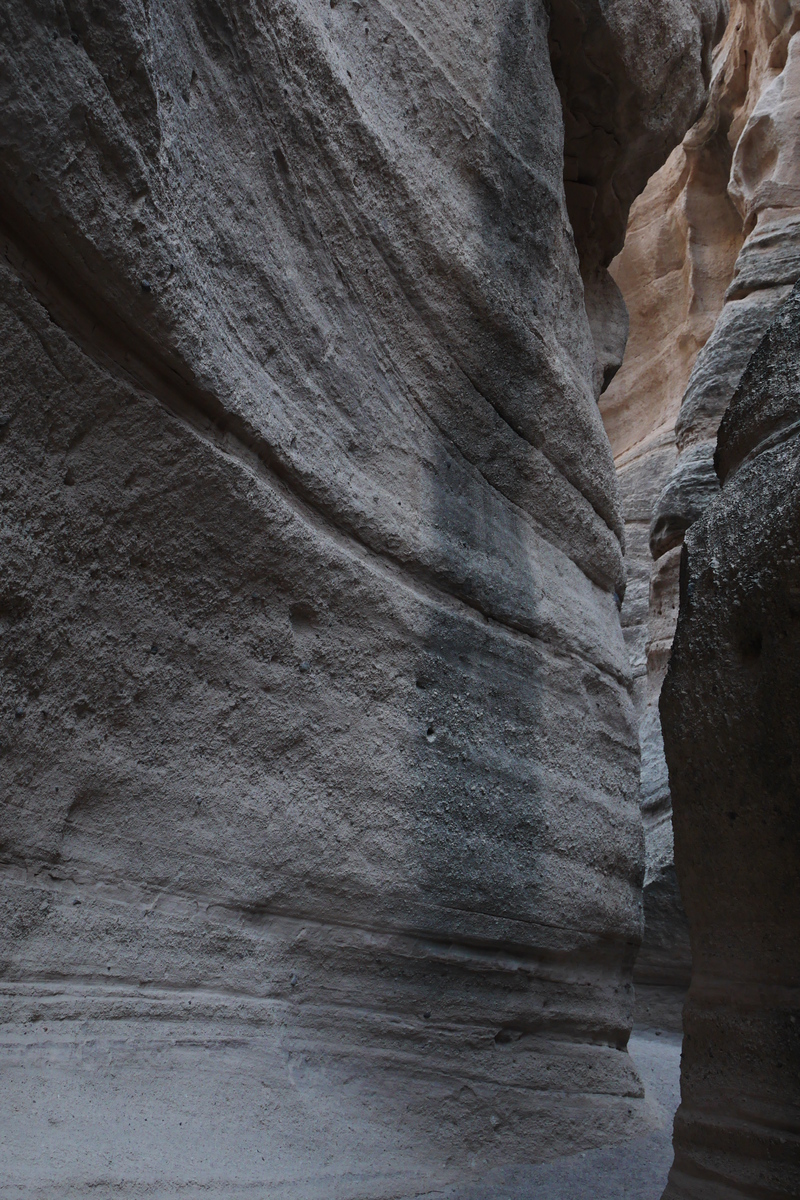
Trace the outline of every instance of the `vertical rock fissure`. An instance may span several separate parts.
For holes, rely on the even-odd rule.
[[[642,801],[647,843],[646,907],[648,929],[637,969],[642,995],[657,1003],[657,988],[673,988],[676,1001],[688,983],[690,966],[687,936],[673,865],[670,794],[657,703],[667,666],[678,613],[678,573],[684,535],[720,489],[712,461],[718,424],[754,349],[800,273],[797,245],[798,200],[792,178],[798,149],[796,136],[797,12],[788,4],[779,20],[770,5],[733,3],[725,36],[715,50],[709,98],[701,117],[633,206],[625,248],[611,267],[631,314],[631,335],[622,369],[600,400],[615,457],[625,508],[629,579],[622,619],[633,660],[642,752]]]
[[[641,796],[646,831],[645,938],[636,973],[640,1017],[680,1022],[685,987],[692,981],[683,1015],[682,1102],[675,1124],[675,1161],[665,1197],[686,1199],[719,1194],[788,1197],[798,1192],[797,908],[789,903],[798,862],[795,765],[797,761],[796,628],[798,303],[800,200],[796,183],[800,146],[800,13],[796,4],[734,2],[725,36],[716,51],[707,109],[633,207],[625,247],[611,268],[631,312],[631,333],[623,366],[600,402],[615,456],[625,510],[629,579],[622,617],[633,659],[642,755]]]

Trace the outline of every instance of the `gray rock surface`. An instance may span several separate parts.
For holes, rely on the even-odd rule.
[[[719,492],[719,483],[713,466],[714,441],[702,441],[690,446],[679,455],[675,465],[655,504],[650,526],[649,546],[654,560],[658,560],[670,550],[682,544],[686,530],[703,512],[707,504]],[[702,353],[697,362],[700,366],[703,357]]]
[[[16,354],[14,409],[3,439],[6,526],[4,588],[4,978],[7,1019],[15,1029],[49,1006],[52,983],[64,1051],[82,1079],[99,1052],[143,1090],[161,1044],[198,1048],[207,1069],[188,1073],[202,1090],[222,1087],[227,1043],[263,1064],[261,1077],[293,1150],[273,1166],[290,1191],[324,1187],[361,1163],[377,1196],[397,1174],[459,1175],[465,1142],[479,1161],[604,1141],[636,1118],[640,1086],[623,1048],[631,1018],[630,968],[638,936],[641,838],[634,792],[636,752],[614,603],[564,557],[561,565],[587,597],[586,620],[606,629],[600,662],[560,641],[518,632],[351,542],[280,484],[230,436],[172,414],[154,397],[90,357],[13,281],[5,314],[5,353]],[[135,1182],[148,1158],[144,1143],[121,1177]],[[282,1101],[297,1058],[299,1105]],[[331,1122],[319,1115],[319,1095],[337,1098]],[[561,599],[566,612],[582,612],[575,590]]]
[[[686,1010],[681,1080],[682,1103],[675,1122],[675,1159],[665,1200],[727,1196],[788,1198],[800,1194],[800,926],[795,894],[800,845],[798,806],[800,747],[800,461],[800,289],[795,289],[754,354],[720,427],[715,459],[723,491],[687,533],[681,582],[681,606],[673,655],[660,702],[674,808],[676,862],[691,932],[693,974]]]
[[[644,1084],[655,1127],[651,1134],[615,1146],[599,1148],[538,1165],[496,1170],[475,1184],[436,1195],[437,1200],[477,1200],[660,1200],[671,1162],[671,1133],[673,1117],[680,1099],[679,1086],[681,1035],[653,1028],[637,1030],[631,1035],[630,1051]]]
[[[213,1088],[197,1088],[196,1076],[203,1078],[212,1046],[195,1044],[184,1035],[179,1042],[165,1039],[137,1056],[138,1073],[112,1074],[98,1053],[93,1070],[80,1073],[70,1068],[65,1044],[51,1026],[39,1024],[18,1030],[18,1044],[3,1046],[6,1055],[19,1053],[21,1044],[27,1041],[26,1054],[40,1056],[37,1072],[18,1067],[24,1081],[0,1093],[0,1147],[13,1165],[6,1177],[3,1196],[13,1200],[59,1194],[93,1170],[104,1194],[126,1194],[125,1169],[130,1162],[140,1164],[138,1194],[150,1195],[217,1194],[221,1169],[225,1170],[223,1193],[226,1197],[311,1195],[326,1199],[341,1194],[343,1182],[332,1174],[317,1180],[314,1189],[276,1183],[289,1149],[274,1101],[265,1094],[261,1075],[273,1068],[266,1045],[226,1045],[222,1069],[215,1072]],[[423,1178],[410,1194],[407,1175],[395,1194],[406,1200],[421,1193],[433,1200],[660,1200],[670,1167],[672,1118],[679,1101],[680,1035],[651,1030],[633,1032],[629,1049],[644,1085],[651,1133],[615,1145],[587,1150],[542,1163],[502,1167],[486,1172],[473,1163],[463,1171],[461,1185],[431,1192]],[[318,1125],[335,1136],[343,1132],[337,1109],[341,1097],[330,1090],[330,1074],[315,1077],[299,1060],[286,1069],[287,1093],[282,1102],[304,1128],[298,1082],[303,1078],[306,1104],[313,1094]],[[350,1143],[357,1152],[359,1135],[375,1136],[364,1117],[370,1097],[361,1095],[362,1119],[347,1131]],[[47,1162],[44,1170],[31,1149],[35,1137]],[[350,1181],[356,1189],[365,1182],[355,1169]]]
[[[294,1196],[394,1196],[445,1185],[489,1168],[594,1147],[649,1128],[653,1117],[626,1049],[632,1016],[631,967],[640,936],[642,856],[637,737],[616,603],[625,585],[616,477],[595,400],[598,366],[565,196],[563,108],[580,110],[581,70],[553,78],[545,4],[283,0],[259,4],[180,0],[112,5],[12,1],[0,13],[0,220],[2,224],[2,808],[3,1041],[15,1140],[0,1166],[0,1190],[43,1196],[110,1194],[232,1194],[241,1186]],[[680,135],[699,102],[717,1],[670,3],[671,37],[661,37],[663,4],[579,5],[612,57],[607,128],[626,150],[625,187]],[[73,1152],[60,1124],[91,1097],[95,1124]],[[603,263],[625,225],[624,201],[601,239]],[[247,1114],[246,1164],[224,1114]],[[188,1107],[195,1116],[185,1142],[174,1118]],[[640,102],[669,77],[661,109]]]

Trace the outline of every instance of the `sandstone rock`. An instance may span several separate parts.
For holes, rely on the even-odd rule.
[[[637,600],[623,609],[623,622],[640,684],[636,693],[642,749],[642,792],[649,879],[667,866],[669,796],[656,705],[674,627],[664,626],[663,612],[677,613],[677,560],[653,565],[648,556],[673,555],[685,533],[718,491],[712,460],[717,427],[750,357],[800,272],[796,184],[798,91],[798,5],[738,2],[733,3],[725,36],[715,52],[710,93],[705,112],[632,208],[627,244],[612,269],[631,313],[631,335],[624,365],[601,401],[622,488],[631,574],[637,581]],[[674,913],[676,957],[688,978],[685,922],[678,906]],[[641,476],[659,496],[646,513],[639,502]],[[650,611],[646,614],[642,600],[647,576],[652,576]],[[639,977],[649,958],[646,933]],[[650,524],[649,552],[641,523]],[[671,600],[664,592],[666,580],[673,580]]]
[[[720,489],[713,463],[714,442],[704,441],[690,447],[680,454],[670,475],[655,503],[650,525],[649,546],[653,558],[657,561],[668,552],[680,547],[687,529],[702,513],[709,502]],[[674,629],[674,622],[670,630],[661,633],[671,640]],[[657,619],[653,613],[651,624]]]
[[[675,429],[677,443],[680,449],[701,446],[707,460],[713,452],[713,442],[722,416],[749,360],[771,320],[792,289],[786,286],[763,288],[741,299],[729,300],[725,305],[709,340],[698,357],[682,402]],[[708,501],[709,486],[705,479],[694,482],[692,477],[697,475],[697,457],[686,456],[679,459],[665,487],[667,495],[685,490],[685,528],[694,521]]]
[[[682,1061],[682,1102],[675,1123],[675,1161],[664,1200],[725,1195],[791,1197],[800,1193],[800,973],[797,950],[800,928],[795,900],[800,831],[797,808],[800,695],[797,663],[800,652],[800,454],[800,290],[796,290],[773,322],[746,370],[720,427],[716,459],[723,491],[687,533],[681,584],[681,612],[661,707],[674,810],[677,868],[690,924],[693,966]]]
[[[543,4],[292,2],[224,6],[210,0],[5,5],[0,70],[0,215],[3,227],[3,733],[3,1040],[10,1071],[2,1095],[4,1197],[144,1189],[156,1194],[400,1196],[504,1164],[629,1136],[647,1117],[625,1047],[631,1022],[631,967],[640,933],[641,837],[637,740],[616,600],[625,587],[616,478],[595,400],[599,367],[564,192],[563,102],[571,122],[590,110],[601,125],[568,133],[597,201],[583,247],[584,273],[603,270],[623,233],[629,199],[696,113],[718,3],[650,4],[556,4],[552,31]],[[591,41],[571,43],[551,73],[549,37],[568,16],[591,29]],[[595,143],[601,128],[616,148],[610,167]]]
[[[642,4],[629,0],[564,0],[553,5],[550,40],[553,68],[564,106],[565,192],[580,261],[588,314],[597,356],[595,384],[598,395],[620,367],[628,333],[628,315],[616,282],[608,273],[608,264],[622,248],[630,206],[702,107],[710,74],[711,48],[724,29],[726,6],[714,0],[695,3],[679,0]]]
[[[637,990],[653,1004],[650,988],[686,987],[690,973],[685,922],[678,906],[673,912],[673,961],[667,967],[665,903],[675,888],[657,882],[671,879],[672,849],[669,791],[658,714],[658,694],[667,658],[654,670],[655,660],[671,643],[677,606],[677,562],[654,578],[650,536],[672,538],[686,526],[682,507],[676,516],[667,502],[664,514],[657,514],[659,495],[676,462],[675,423],[696,355],[711,332],[722,306],[741,238],[740,220],[726,193],[730,156],[717,137],[699,138],[696,133],[676,149],[633,206],[625,247],[611,268],[631,313],[631,329],[623,367],[601,398],[601,410],[615,456],[624,505],[628,585],[622,611],[623,625],[637,683],[634,693],[639,719],[641,754],[641,797],[647,846],[645,893],[646,928],[660,929],[651,948],[647,937],[637,965]],[[654,885],[652,921],[648,919]]]
[[[800,261],[796,248],[800,196],[795,183],[797,161],[800,157],[797,120],[800,109],[800,43],[797,36],[800,6],[786,3],[778,13],[770,3],[734,9],[723,58],[733,95],[728,99],[729,139],[733,149],[728,193],[739,211],[745,238],[735,264],[725,304],[711,336],[696,361],[674,428],[679,449],[695,448],[695,454],[681,454],[659,504],[684,491],[683,520],[687,528],[709,500],[713,488],[698,479],[699,487],[691,480],[702,457],[709,459],[719,423],[756,346],[800,273]],[[744,95],[737,77],[747,65],[750,61]]]

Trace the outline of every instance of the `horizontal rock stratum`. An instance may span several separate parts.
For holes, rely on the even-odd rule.
[[[2,813],[3,1197],[82,1195],[402,1196],[501,1162],[535,1159],[624,1136],[645,1120],[640,1085],[625,1050],[631,1019],[631,964],[639,940],[642,858],[637,737],[617,608],[624,580],[615,474],[595,395],[615,352],[618,314],[604,268],[622,239],[629,202],[698,112],[719,14],[717,2],[556,4],[551,29],[542,3],[170,2],[105,5],[11,1],[1,14],[0,216],[2,220]],[[565,112],[572,223],[564,194]],[[601,125],[616,149],[597,156]]]

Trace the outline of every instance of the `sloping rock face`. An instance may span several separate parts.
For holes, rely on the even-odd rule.
[[[789,1198],[800,1194],[800,922],[796,897],[800,839],[798,804],[800,748],[800,453],[800,290],[796,289],[769,329],[748,367],[720,426],[715,462],[723,490],[687,533],[681,575],[681,606],[674,649],[660,704],[674,808],[676,860],[691,931],[693,975],[686,1011],[682,1067],[682,1101],[675,1123],[675,1161],[664,1200],[729,1196]]]
[[[642,1120],[641,1087],[624,1050],[631,1022],[631,966],[640,935],[641,835],[637,736],[616,602],[624,577],[615,471],[595,401],[599,369],[564,192],[562,103],[570,114],[574,170],[610,211],[580,243],[597,279],[618,247],[631,194],[694,117],[704,93],[717,1],[555,5],[556,19],[591,29],[591,82],[568,46],[553,73],[543,3],[189,2],[102,5],[17,1],[2,8],[0,207],[2,218],[2,848],[4,1053],[2,1195],[159,1194],[401,1196],[499,1161],[538,1158],[619,1137]],[[579,122],[589,108],[621,150],[610,165],[594,161],[596,130]]]
[[[800,150],[797,134],[800,5],[744,2],[735,1],[725,35],[715,52],[709,100],[703,114],[633,207],[625,248],[611,268],[631,313],[631,333],[623,367],[600,401],[615,456],[625,510],[629,573],[623,621],[633,661],[642,753],[642,800],[647,849],[645,897],[646,931],[636,979],[644,985],[686,986],[690,970],[687,932],[673,867],[671,801],[658,712],[658,699],[671,648],[678,608],[678,568],[683,535],[719,489],[711,458],[718,423],[763,332],[800,273],[796,246],[798,223],[796,164]]]

